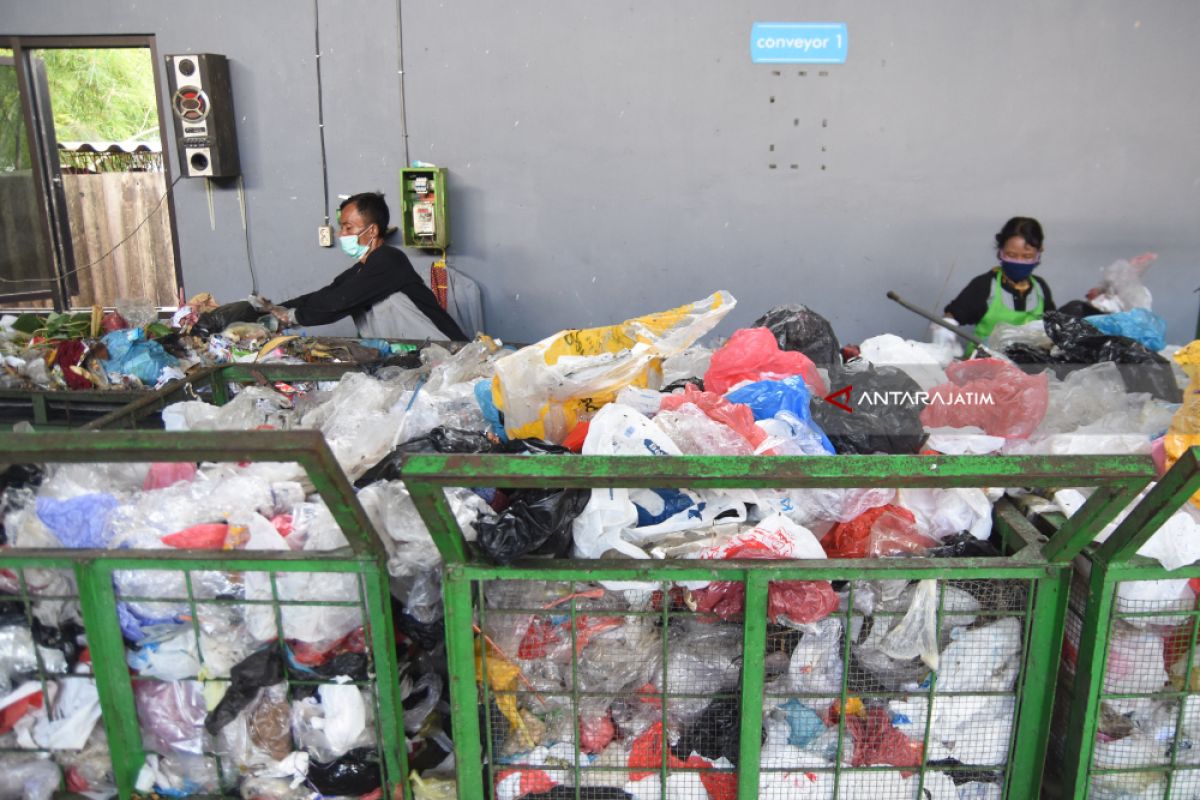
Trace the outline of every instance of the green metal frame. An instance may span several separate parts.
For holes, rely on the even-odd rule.
[[[119,390],[93,390],[71,391],[38,389],[30,390],[6,389],[0,391],[0,417],[9,423],[27,421],[39,428],[52,427],[76,427],[121,407],[137,399],[143,392]]]
[[[1162,773],[1166,781],[1162,798],[1170,797],[1177,771],[1185,767],[1176,763],[1179,747],[1173,748],[1169,764],[1098,770],[1093,765],[1094,749],[1102,700],[1109,696],[1102,691],[1114,621],[1123,616],[1115,612],[1116,591],[1120,582],[1200,578],[1200,564],[1169,571],[1156,561],[1136,555],[1137,551],[1200,487],[1200,447],[1193,447],[1165,474],[1103,544],[1085,553],[1091,564],[1085,613],[1083,617],[1068,719],[1065,731],[1065,754],[1061,787],[1057,797],[1082,799],[1089,795],[1091,777],[1101,774],[1132,773]],[[1188,653],[1195,651],[1200,610],[1157,612],[1186,620],[1190,627]],[[1183,691],[1164,691],[1138,696],[1180,701],[1181,710],[1186,698],[1199,696],[1186,690],[1193,666],[1189,663]],[[1188,765],[1188,770],[1200,770],[1200,764]]]
[[[1029,594],[1012,747],[1005,768],[1005,798],[1036,797],[1043,770],[1072,558],[1151,481],[1154,469],[1146,457],[918,457],[896,456],[789,457],[580,457],[552,458],[497,456],[413,455],[405,461],[402,477],[445,561],[444,598],[453,728],[460,800],[491,797],[491,788],[484,785],[477,681],[474,588],[481,581],[566,581],[624,580],[668,583],[683,580],[744,582],[746,594],[742,645],[741,722],[738,797],[756,798],[759,786],[768,586],[774,580],[921,579],[955,580],[1012,579],[1028,582]],[[443,493],[447,487],[496,486],[519,488],[806,488],[880,486],[903,488],[946,488],[1015,485],[1037,487],[1093,486],[1104,487],[1048,541],[1011,506],[997,512],[996,523],[1012,555],[1001,558],[811,560],[807,561],[739,561],[533,560],[502,567],[487,564],[463,537]],[[1045,555],[1052,546],[1056,561]]]
[[[134,795],[134,783],[145,758],[123,638],[118,621],[113,575],[116,570],[172,570],[189,574],[194,570],[270,572],[273,588],[275,574],[292,572],[351,573],[358,576],[359,598],[369,639],[378,745],[387,797],[409,797],[406,750],[390,595],[382,547],[367,516],[322,436],[316,431],[249,431],[198,433],[129,432],[87,432],[0,435],[0,452],[12,463],[95,463],[165,461],[247,461],[292,462],[301,465],[351,545],[338,551],[276,553],[259,551],[0,549],[0,567],[22,575],[29,569],[70,570],[76,581],[80,603],[119,793],[123,799]],[[280,600],[276,591],[272,602],[278,620],[281,606],[347,604]],[[26,604],[52,598],[24,593],[17,599]],[[196,599],[192,595],[188,577],[188,598],[194,620]],[[161,602],[165,598],[141,598]]]

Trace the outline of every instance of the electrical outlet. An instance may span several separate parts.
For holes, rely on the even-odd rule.
[[[318,238],[319,246],[324,247],[333,247],[333,228],[328,225],[324,225],[318,227]]]

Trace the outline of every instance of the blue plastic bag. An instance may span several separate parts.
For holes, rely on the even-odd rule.
[[[765,380],[747,384],[726,394],[725,398],[731,402],[747,405],[757,421],[777,419],[790,429],[789,435],[806,454],[816,454],[821,450],[831,454],[835,452],[831,443],[811,416],[810,405],[811,395],[802,377],[798,375],[779,380]]]
[[[106,547],[113,534],[107,527],[108,516],[119,504],[115,497],[107,494],[97,493],[77,496],[63,501],[47,497],[39,497],[36,501],[36,512],[39,519],[64,546],[72,548],[82,548],[101,549]]]
[[[507,442],[508,438],[502,421],[500,412],[493,402],[492,391],[492,380],[484,379],[476,382],[473,387],[474,395],[483,415],[491,430],[503,441]]]
[[[1164,318],[1145,308],[1135,308],[1129,311],[1085,317],[1084,320],[1105,335],[1114,336],[1122,336],[1136,340],[1151,350],[1156,352],[1165,348],[1166,322]]]
[[[132,375],[144,384],[155,385],[163,369],[169,366],[175,366],[179,363],[176,358],[165,352],[159,342],[145,340],[145,331],[141,328],[129,328],[113,331],[105,335],[102,340],[108,351],[109,358],[101,362],[108,373]]]
[[[119,362],[126,354],[134,343],[145,340],[145,333],[143,329],[138,327],[115,330],[106,334],[101,340],[108,350],[109,360],[113,362]]]
[[[789,730],[788,744],[797,747],[803,747],[826,730],[826,726],[820,716],[808,706],[793,697],[779,707],[786,713]]]
[[[726,394],[725,398],[731,402],[750,406],[756,420],[773,418],[781,411],[789,411],[805,421],[811,421],[809,407],[811,395],[802,377],[798,375],[779,380],[764,380],[747,384]]]

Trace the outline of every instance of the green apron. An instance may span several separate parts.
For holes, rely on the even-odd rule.
[[[1009,308],[1004,299],[1001,270],[997,270],[994,287],[991,295],[988,309],[984,316],[974,328],[974,334],[985,342],[998,323],[1019,326],[1031,321],[1041,319],[1044,315],[1044,300],[1038,281],[1031,275],[1032,290],[1036,297],[1035,307],[1030,311],[1017,311]],[[968,358],[976,348],[972,343],[965,351]]]

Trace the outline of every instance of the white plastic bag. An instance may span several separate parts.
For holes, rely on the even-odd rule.
[[[989,538],[992,528],[992,505],[984,491],[978,488],[953,488],[949,489],[899,489],[897,495],[897,504],[913,512],[920,533],[942,540],[963,531],[967,531],[977,539],[984,540]]]
[[[919,656],[926,665],[937,670],[939,657],[937,613],[938,601],[937,580],[920,580],[917,585],[908,610],[903,618],[883,638],[879,648],[889,657],[899,660],[909,660]]]
[[[947,358],[949,350],[938,345],[908,340],[892,334],[884,334],[864,340],[860,346],[861,357],[877,366],[894,366],[912,377],[925,392],[948,381],[944,369],[951,359]]]
[[[824,694],[832,698],[840,695],[843,675],[842,622],[838,617],[829,617],[818,622],[797,627],[804,634],[791,655],[788,671],[788,680],[792,691],[804,694]],[[828,702],[820,699],[806,703],[822,709],[827,708]]]
[[[637,510],[629,498],[629,490],[621,488],[592,489],[589,503],[573,523],[574,554],[578,558],[599,558],[608,551],[615,551],[631,558],[649,558],[646,552],[623,538],[622,531],[636,526]],[[653,422],[635,410],[617,403],[611,403],[600,410],[592,420],[582,450],[583,455],[681,455],[680,450]]]

